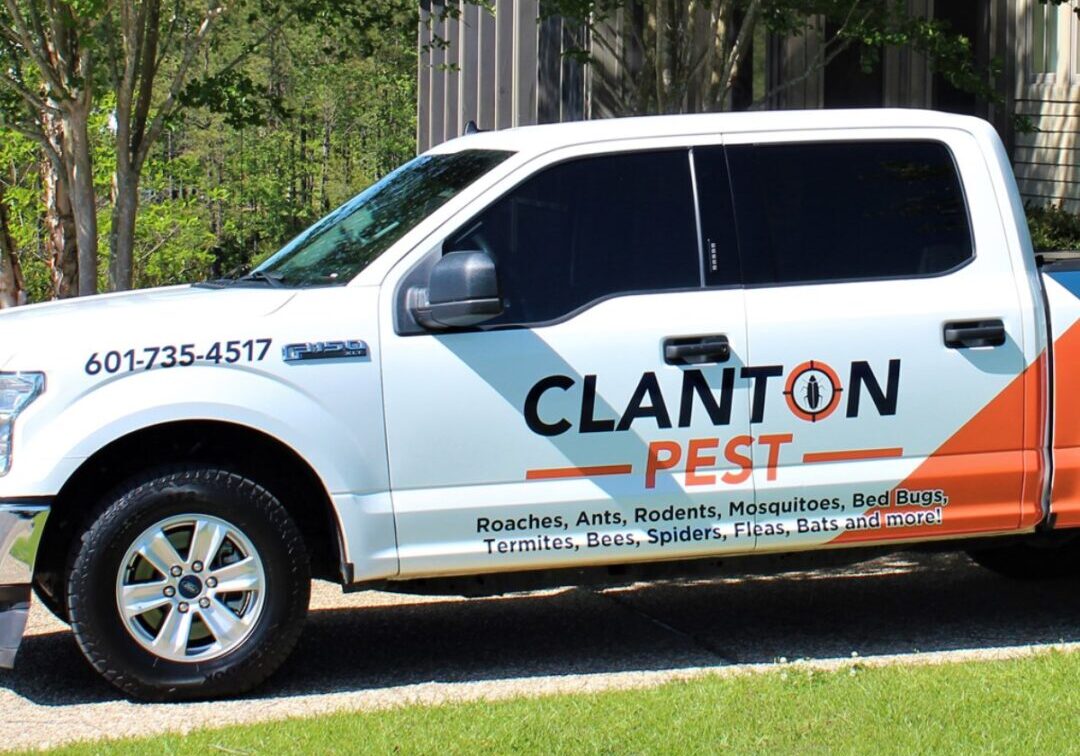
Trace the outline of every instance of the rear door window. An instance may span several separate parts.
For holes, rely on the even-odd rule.
[[[729,146],[727,153],[745,285],[770,285],[913,277],[941,274],[961,266],[974,256],[970,225],[960,179],[951,154],[946,145],[931,141],[868,141],[850,142],[766,144]]]

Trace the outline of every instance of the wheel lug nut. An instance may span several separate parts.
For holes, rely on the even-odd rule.
[[[181,567],[177,566],[173,566],[170,570],[170,574],[174,577],[180,577],[183,571]]]
[[[171,586],[169,586],[164,589],[164,593],[165,597],[171,598],[175,596],[177,590]]]
[[[206,581],[207,587],[212,588],[216,588],[218,584],[217,579],[213,577],[209,577]]]
[[[208,609],[210,606],[210,599],[203,597],[199,602],[199,606],[203,609]]]
[[[178,610],[182,613],[187,613],[189,609],[189,605],[186,603],[181,602],[178,606]]]
[[[197,573],[203,571],[203,563],[199,561],[195,561],[192,566],[193,571]]]

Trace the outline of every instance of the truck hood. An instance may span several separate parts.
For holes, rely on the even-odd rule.
[[[0,312],[0,368],[8,368],[10,363],[46,349],[54,352],[90,342],[106,334],[112,335],[117,342],[135,338],[143,341],[151,330],[162,336],[180,329],[202,331],[215,325],[231,325],[269,315],[282,307],[296,294],[295,290],[247,287],[217,289],[186,285],[71,299],[8,309]],[[31,365],[15,364],[8,369],[35,369]]]

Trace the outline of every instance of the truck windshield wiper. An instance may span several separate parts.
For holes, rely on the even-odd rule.
[[[275,288],[281,288],[285,286],[282,274],[259,270],[254,270],[245,275],[234,280],[240,282],[252,281],[259,282],[264,282]]]

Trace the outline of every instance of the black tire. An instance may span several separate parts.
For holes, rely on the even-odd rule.
[[[104,500],[72,548],[67,573],[67,607],[73,633],[85,657],[102,676],[130,697],[145,700],[168,701],[215,698],[240,694],[258,686],[281,665],[296,644],[306,616],[310,594],[310,564],[301,534],[283,506],[273,494],[250,479],[225,470],[199,467],[161,469],[123,485]],[[260,609],[243,642],[221,657],[194,662],[170,660],[154,654],[137,641],[118,610],[118,577],[129,547],[155,524],[188,514],[209,516],[230,523],[253,545],[261,561],[265,580]]]
[[[1080,541],[1072,538],[1063,542],[1051,542],[1041,543],[1021,542],[1004,546],[968,551],[969,556],[979,565],[1007,578],[1026,581],[1067,577],[1074,577],[1080,574]]]

